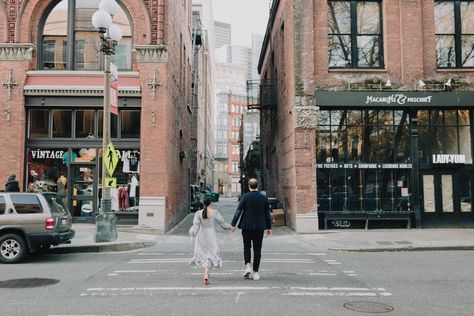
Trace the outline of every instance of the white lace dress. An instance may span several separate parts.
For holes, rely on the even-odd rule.
[[[222,266],[222,262],[219,253],[220,251],[217,242],[215,224],[216,223],[224,229],[230,229],[230,224],[226,223],[220,213],[216,210],[214,210],[213,217],[205,219],[202,218],[202,210],[195,212],[193,224],[189,231],[189,236],[194,237],[194,255],[190,263],[191,264],[197,267],[208,268],[218,268]]]

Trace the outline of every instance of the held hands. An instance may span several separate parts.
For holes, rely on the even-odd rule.
[[[272,230],[270,229],[266,229],[265,231],[267,236],[271,236],[272,232]]]
[[[231,232],[234,232],[235,230],[235,226],[231,226],[230,229]]]

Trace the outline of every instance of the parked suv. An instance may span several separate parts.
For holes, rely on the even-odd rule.
[[[51,246],[69,242],[74,237],[75,233],[71,228],[72,224],[72,217],[62,200],[56,193],[30,193],[8,192],[0,192],[0,262],[7,263],[15,263],[21,261],[30,253],[49,248]]]

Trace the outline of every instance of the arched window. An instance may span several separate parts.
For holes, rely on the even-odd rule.
[[[44,18],[40,32],[39,69],[52,69],[56,70],[60,69],[79,70],[97,70],[102,69],[103,63],[103,57],[100,52],[100,45],[99,34],[92,24],[91,19],[93,14],[98,8],[100,0],[62,0],[56,2],[47,12]],[[132,63],[131,59],[132,47],[132,31],[129,17],[121,5],[122,8],[117,15],[113,17],[114,22],[121,27],[122,31],[123,37],[116,47],[115,55],[112,55],[111,61],[120,69],[127,70],[131,69]]]

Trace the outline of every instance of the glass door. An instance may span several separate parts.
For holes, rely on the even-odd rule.
[[[70,198],[70,204],[69,206],[73,216],[77,219],[89,220],[93,221],[96,209],[95,200],[97,184],[95,173],[95,164],[71,164],[71,173]]]
[[[439,171],[437,172],[427,172],[422,175],[422,190],[423,194],[422,213],[422,227],[474,227],[474,220],[472,202],[473,190],[472,185],[473,173],[468,171]]]

